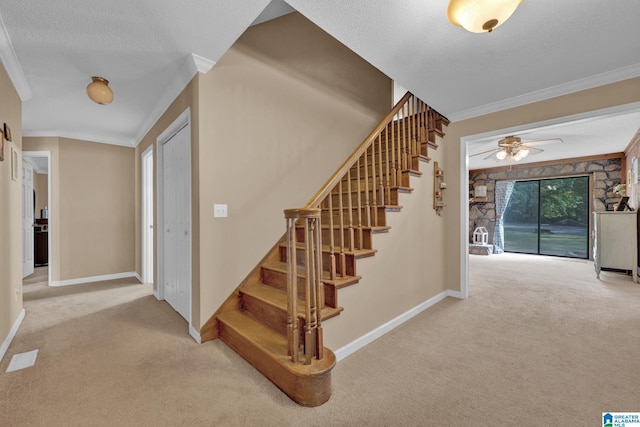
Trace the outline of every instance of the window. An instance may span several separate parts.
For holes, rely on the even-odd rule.
[[[504,216],[505,251],[588,259],[589,201],[589,178],[585,176],[577,177],[522,181],[516,182]]]

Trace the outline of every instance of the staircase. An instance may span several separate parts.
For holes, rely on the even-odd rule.
[[[398,198],[399,193],[411,193],[410,177],[421,177],[420,165],[430,161],[428,149],[437,149],[437,137],[443,137],[448,120],[408,92],[329,180],[303,208],[284,210],[288,231],[200,330],[203,342],[219,338],[243,357],[297,403],[304,406],[319,406],[327,401],[331,394],[331,371],[336,361],[334,353],[323,345],[322,323],[340,314],[342,310],[338,302],[339,289],[358,283],[361,278],[357,273],[357,259],[376,255],[372,239],[376,234],[390,232],[386,220],[387,213],[399,211]]]

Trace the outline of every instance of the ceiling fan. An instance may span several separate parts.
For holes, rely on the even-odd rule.
[[[539,154],[545,150],[540,149],[533,146],[562,142],[562,139],[557,138],[542,140],[523,142],[520,137],[511,135],[503,138],[498,141],[498,148],[493,149],[470,155],[472,157],[488,153],[492,153],[482,160],[487,160],[492,158],[498,161],[504,161],[508,162],[519,161],[530,155]]]

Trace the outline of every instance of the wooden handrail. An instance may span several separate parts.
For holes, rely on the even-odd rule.
[[[326,197],[344,175],[366,151],[375,138],[388,124],[410,98],[413,95],[408,91],[385,117],[381,121],[378,125],[364,140],[356,150],[340,167],[306,205],[307,208],[317,207],[322,200]]]
[[[397,192],[403,185],[408,186],[402,175],[414,169],[420,156],[426,156],[428,144],[435,144],[435,138],[431,142],[426,139],[442,130],[435,128],[438,113],[408,91],[342,165],[303,208],[285,210],[287,224],[287,275],[288,313],[287,324],[289,353],[294,363],[299,361],[300,336],[303,332],[304,363],[309,364],[314,359],[322,359],[322,320],[321,311],[324,306],[322,247],[327,248],[328,279],[333,281],[348,276],[347,258],[352,260],[357,251],[371,248],[370,238],[371,228],[384,225],[380,217],[388,205],[397,204]],[[298,329],[298,298],[304,298],[304,332]],[[304,283],[304,293],[298,293],[298,280]],[[328,226],[320,224],[325,210]],[[298,262],[304,270],[304,279],[299,273]],[[365,227],[368,234],[364,237]]]

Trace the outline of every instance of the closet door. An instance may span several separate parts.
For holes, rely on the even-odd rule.
[[[164,298],[172,307],[186,319],[190,321],[191,275],[191,250],[190,193],[191,189],[190,180],[190,141],[189,128],[185,127],[163,144],[163,236]]]

